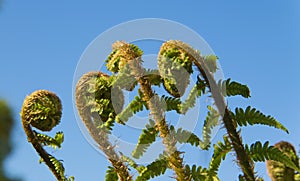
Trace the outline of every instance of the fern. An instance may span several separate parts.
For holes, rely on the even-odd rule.
[[[53,149],[60,148],[61,148],[61,144],[62,144],[64,140],[64,136],[63,132],[57,132],[54,138],[51,137],[45,134],[39,133],[35,131],[34,132],[36,137],[41,144],[45,146],[49,146],[55,148]]]
[[[196,103],[196,99],[201,96],[201,95],[205,93],[205,90],[206,86],[204,81],[198,76],[197,79],[198,79],[195,86],[193,87],[188,96],[186,100],[181,104],[180,108],[180,112],[181,114],[185,114],[190,108],[194,107]]]
[[[138,112],[143,110],[145,103],[146,105],[145,101],[142,100],[141,97],[137,96],[135,96],[135,98],[121,113],[117,115],[116,120],[118,123],[125,124],[129,119],[131,117]]]
[[[63,177],[63,181],[67,181],[69,179],[65,177],[65,169],[62,163],[60,163],[62,162],[56,159],[56,158],[49,154],[49,157],[51,162],[54,166],[56,171],[61,177],[62,179]],[[68,178],[71,179],[72,179],[72,177]]]
[[[202,133],[203,139],[203,141],[201,145],[201,148],[206,150],[209,149],[211,141],[211,132],[214,127],[218,125],[219,121],[219,116],[220,116],[218,112],[213,107],[209,106],[208,105],[208,110],[209,110],[208,114],[204,122]]]
[[[108,118],[106,122],[105,122],[99,126],[97,128],[101,130],[105,130],[106,134],[111,134],[112,129],[114,125],[115,121],[114,116],[115,118],[114,114],[110,113]]]
[[[250,146],[246,145],[245,148],[248,154],[253,161],[258,162],[262,162],[266,160],[271,160],[280,162],[289,167],[299,172],[300,170],[297,164],[296,166],[295,164],[287,155],[282,152],[277,148],[273,146],[269,146],[269,142],[265,142],[263,146],[262,143],[258,141],[257,141],[249,147]]]
[[[145,72],[144,78],[148,80],[149,80],[150,84],[153,85],[160,86],[160,85],[163,81],[162,77],[160,75],[158,70],[147,69]]]
[[[191,132],[186,130],[184,130],[181,128],[180,128],[176,131],[174,127],[175,126],[170,126],[170,135],[174,136],[176,140],[180,143],[188,143],[192,145],[193,146],[199,146],[202,142],[198,136]]]
[[[233,149],[232,148],[231,144],[227,136],[224,136],[223,139],[224,139],[224,143],[220,142],[220,141],[216,144],[214,146],[214,152],[211,161],[210,161],[208,174],[211,176],[216,176],[220,165],[222,160],[224,160],[228,152],[229,152]]]
[[[233,112],[232,115],[233,118],[239,126],[247,126],[249,123],[249,125],[258,124],[266,125],[272,127],[276,127],[274,128],[280,129],[288,133],[289,133],[286,127],[285,127],[279,122],[277,120],[270,116],[267,116],[263,114],[259,111],[254,108],[252,108],[249,106],[248,106],[245,111],[241,108],[236,108],[235,111],[235,115]]]
[[[161,101],[164,102],[165,102],[166,106],[166,111],[170,111],[174,110],[178,113],[180,113],[180,106],[181,102],[180,99],[167,96],[163,95],[161,98]]]
[[[118,176],[114,168],[110,166],[108,166],[108,168],[106,172],[105,179],[105,181],[118,181]]]
[[[222,81],[220,80],[218,83],[219,86],[221,91],[224,96],[233,96],[240,95],[245,98],[249,98],[250,96],[250,91],[248,87],[247,86],[234,81],[231,81],[230,77],[229,79]]]
[[[123,161],[128,163],[130,167],[134,168],[136,170],[140,173],[141,172],[145,169],[145,166],[141,165],[139,165],[132,159],[124,155],[122,155],[121,158]]]
[[[146,129],[144,129],[143,128],[142,133],[139,138],[138,143],[132,153],[132,156],[137,159],[141,157],[151,144],[152,143],[155,141],[157,134],[158,136],[158,131],[155,126],[155,122],[153,120],[149,120],[149,124],[146,125]]]
[[[165,173],[165,172],[168,167],[168,162],[166,157],[162,154],[159,157],[159,159],[156,159],[156,160],[145,167],[143,169],[140,173],[138,177],[137,176],[136,181],[145,181],[150,179],[161,175]]]

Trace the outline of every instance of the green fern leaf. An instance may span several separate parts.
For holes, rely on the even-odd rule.
[[[208,106],[208,109],[209,111],[206,118],[204,122],[202,133],[203,139],[203,141],[200,146],[201,146],[201,148],[206,150],[209,149],[211,141],[211,133],[214,127],[216,127],[219,123],[219,118],[220,116],[217,110],[210,106]]]
[[[145,167],[144,168],[140,173],[138,177],[137,176],[136,181],[145,181],[150,179],[161,175],[165,173],[165,172],[168,167],[168,163],[167,158],[163,155],[161,154],[159,157],[159,159],[156,159],[156,160]]]
[[[247,86],[234,81],[231,81],[230,77],[229,79],[222,81],[220,80],[218,83],[219,86],[221,90],[223,95],[226,96],[233,96],[240,95],[245,98],[249,98],[250,96],[250,90]]]
[[[279,122],[274,118],[270,116],[267,116],[262,113],[254,108],[252,108],[249,106],[248,106],[245,111],[241,108],[236,108],[235,111],[235,115],[233,112],[232,115],[233,118],[239,126],[247,126],[249,123],[249,125],[258,124],[266,125],[272,127],[276,127],[274,128],[280,129],[288,133],[289,133],[286,127],[285,127]]]
[[[199,146],[202,142],[198,136],[191,132],[186,130],[184,130],[181,128],[180,128],[176,131],[174,127],[175,126],[170,126],[170,135],[174,136],[176,140],[180,143],[188,143],[192,145],[193,146]]]
[[[105,180],[106,181],[118,181],[118,176],[114,168],[110,166],[108,166],[108,170],[106,171]]]
[[[141,97],[137,96],[136,96],[134,100],[119,114],[117,115],[116,120],[118,123],[125,124],[129,119],[131,117],[138,112],[142,111],[144,107],[145,103],[146,105],[145,101],[143,101]]]
[[[220,165],[222,160],[224,160],[228,152],[229,153],[232,149],[232,147],[230,142],[227,136],[224,136],[223,139],[224,139],[224,143],[220,142],[220,141],[216,144],[214,146],[214,151],[213,156],[211,160],[209,165],[209,169],[208,174],[211,176],[216,176]]]
[[[258,141],[257,141],[249,147],[247,144],[245,147],[246,151],[251,159],[256,162],[262,162],[266,160],[271,160],[279,162],[299,172],[300,170],[297,164],[296,166],[295,164],[287,155],[282,152],[277,148],[273,146],[269,146],[269,142],[265,142],[263,146],[262,143]]]
[[[41,144],[45,146],[49,146],[55,149],[57,148],[61,148],[61,144],[62,144],[64,140],[64,136],[63,132],[57,132],[54,138],[51,137],[45,134],[39,133],[35,131],[34,132],[36,137]]]
[[[156,140],[156,136],[158,135],[158,131],[155,126],[155,122],[152,120],[150,120],[149,124],[146,125],[146,129],[143,129],[138,141],[138,143],[132,153],[132,156],[137,159],[141,157],[145,152],[151,144],[152,143]]]
[[[174,110],[178,113],[180,113],[180,106],[181,102],[180,99],[167,96],[163,95],[161,98],[161,102],[165,102],[166,106],[166,111],[170,111]]]
[[[180,112],[181,114],[185,114],[190,108],[194,107],[196,103],[196,99],[201,96],[201,95],[205,93],[206,84],[205,83],[198,75],[197,79],[198,79],[195,86],[192,89],[189,94],[187,98],[180,106]]]

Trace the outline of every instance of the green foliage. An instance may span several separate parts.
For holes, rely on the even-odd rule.
[[[175,130],[174,126],[170,126],[170,135],[174,136],[175,139],[180,143],[188,143],[193,146],[197,146],[196,147],[202,144],[202,142],[198,136],[191,132],[186,130],[184,130],[181,128],[179,128],[176,132],[176,128]]]
[[[51,137],[45,134],[39,133],[35,131],[34,130],[35,134],[35,135],[40,143],[45,146],[49,146],[55,149],[57,148],[61,148],[61,144],[62,144],[64,140],[64,136],[63,132],[57,132],[54,138]]]
[[[185,114],[190,108],[194,107],[196,103],[196,99],[201,96],[201,95],[205,93],[206,86],[204,81],[198,76],[197,79],[196,85],[193,87],[189,94],[187,98],[180,106],[180,113]]]
[[[282,124],[272,117],[271,116],[267,116],[262,113],[254,108],[252,108],[249,106],[248,106],[245,111],[241,108],[237,108],[235,109],[235,113],[231,113],[233,118],[239,126],[247,126],[249,123],[249,125],[258,124],[265,125],[279,129],[280,129],[288,133],[288,130]]]
[[[236,107],[235,112],[231,112],[224,100],[223,96],[234,96],[239,95],[245,98],[250,98],[250,91],[247,86],[228,79],[217,83],[214,79],[214,74],[218,69],[218,57],[214,55],[202,56],[199,51],[180,41],[171,40],[166,42],[161,46],[158,56],[158,70],[146,69],[142,67],[142,51],[137,46],[120,41],[113,44],[113,50],[106,60],[107,69],[112,72],[112,76],[99,72],[90,72],[82,76],[76,87],[76,104],[81,118],[84,122],[88,130],[108,159],[112,164],[106,172],[105,180],[110,181],[131,181],[133,177],[130,168],[134,168],[137,172],[136,181],[145,181],[164,174],[167,169],[171,169],[176,173],[175,179],[179,181],[219,181],[218,174],[221,163],[229,152],[234,152],[237,157],[237,161],[243,173],[237,179],[246,181],[263,180],[255,175],[253,162],[271,160],[278,162],[296,171],[300,171],[296,154],[292,155],[271,145],[267,142],[263,145],[258,141],[250,146],[244,144],[237,126],[247,126],[255,124],[261,124],[280,129],[288,133],[287,129],[273,117],[265,115],[254,108],[248,107],[244,109]],[[44,134],[31,130],[30,124],[43,131],[48,131],[58,124],[61,116],[61,107],[59,97],[51,97],[38,91],[30,98],[26,98],[21,114],[23,126],[30,142],[58,179],[64,181],[73,181],[74,177],[66,178],[63,163],[46,152],[40,146],[50,146],[55,149],[61,147],[64,137],[63,132],[58,132],[54,138]],[[132,158],[140,159],[155,140],[160,136],[165,147],[165,152],[148,165],[138,164],[130,157],[115,152],[114,147],[109,141],[109,136],[113,129],[115,121],[124,125],[133,115],[145,109],[148,110],[150,119],[140,135],[136,147],[132,152]],[[197,135],[198,130],[194,131],[188,131],[181,128],[175,129],[173,122],[167,122],[165,113],[174,110],[178,114],[185,114],[196,105],[197,100],[201,95],[206,94],[209,90],[214,101],[214,105],[219,111],[213,108],[213,106],[208,106],[208,112],[202,127],[202,141]],[[189,144],[207,151],[211,146],[212,132],[221,122],[227,132],[222,141],[215,143],[213,147],[213,153],[208,167],[185,165],[184,156],[185,152],[177,148],[178,143],[183,144]],[[124,98],[122,90],[132,91],[138,86],[138,94],[123,110]],[[194,73],[193,64],[199,70],[192,76],[197,76],[197,82],[187,95],[186,100],[181,100],[190,81],[190,76]],[[171,96],[160,95],[153,90],[152,86],[160,87],[161,83]],[[295,178],[300,177],[297,173]],[[225,114],[220,115],[220,111]]]
[[[166,157],[164,156],[166,155],[161,154],[158,159],[157,159],[145,167],[140,171],[139,175],[136,179],[136,181],[145,181],[150,179],[161,175],[165,173],[165,172],[168,167],[168,162]]]
[[[249,147],[246,143],[246,145],[245,147],[251,159],[256,162],[261,162],[267,160],[272,160],[280,162],[289,167],[299,172],[299,166],[294,163],[287,155],[282,152],[277,148],[273,146],[269,146],[269,142],[265,142],[262,146],[262,143],[258,141],[257,141]]]
[[[133,150],[132,155],[133,157],[137,159],[141,157],[151,144],[151,143],[155,142],[156,136],[158,135],[158,131],[156,128],[155,123],[153,120],[149,120],[149,124],[146,125],[146,129],[144,129],[143,128],[142,133],[140,136],[137,144],[135,149]]]
[[[220,142],[220,141],[216,144],[214,146],[214,152],[211,160],[209,166],[208,175],[211,176],[217,176],[217,173],[220,166],[222,160],[224,160],[228,152],[232,151],[232,146],[227,136],[224,136],[223,139],[224,139],[224,143]]]
[[[230,77],[229,79],[223,81],[219,81],[218,83],[223,95],[226,96],[233,96],[240,95],[245,98],[249,98],[250,96],[250,91],[248,87],[247,86],[234,81],[231,81]]]
[[[214,55],[206,55],[208,56],[204,56],[204,60],[206,64],[206,65],[211,73],[215,73],[217,70],[217,63],[218,57]]]
[[[163,95],[161,98],[161,102],[165,103],[166,107],[166,111],[170,111],[174,110],[178,113],[182,112],[180,111],[181,103],[180,99],[176,98]]]
[[[205,120],[204,123],[202,131],[203,141],[201,145],[201,148],[206,150],[209,149],[211,142],[211,133],[212,129],[218,125],[219,123],[219,119],[220,115],[219,115],[218,111],[216,111],[213,107],[209,106],[208,105],[208,109],[209,111]]]
[[[135,96],[135,98],[121,113],[117,115],[116,120],[118,123],[125,124],[129,119],[131,117],[138,112],[142,111],[144,107],[145,103],[140,96]]]
[[[113,167],[109,166],[108,167],[108,168],[106,172],[105,179],[105,181],[118,181],[118,177],[117,173]]]

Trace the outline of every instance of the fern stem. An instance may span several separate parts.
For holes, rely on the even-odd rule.
[[[88,115],[90,114],[86,112],[85,113],[79,110],[80,112],[81,117],[85,124],[89,132],[92,137],[98,144],[100,148],[104,153],[107,158],[111,163],[117,173],[120,180],[123,181],[131,181],[132,177],[128,171],[128,167],[124,164],[119,156],[115,151],[113,145],[109,142],[107,132],[103,129],[97,129],[96,126]]]
[[[26,120],[22,120],[22,122],[23,128],[27,136],[28,140],[32,145],[36,151],[45,163],[49,168],[54,175],[58,181],[65,181],[65,177],[63,177],[60,173],[56,171],[55,166],[50,160],[49,154],[44,150],[42,146],[39,142],[29,124],[27,124]]]
[[[89,72],[83,76],[78,82],[76,88],[76,104],[79,114],[87,129],[90,134],[99,147],[103,152],[107,158],[111,163],[118,176],[121,181],[132,181],[132,176],[130,175],[128,167],[124,164],[118,154],[115,152],[114,147],[110,142],[108,137],[108,133],[105,127],[99,129],[99,123],[107,122],[111,119],[115,119],[104,113],[100,114],[102,115],[94,116],[89,108],[89,104],[96,102],[96,97],[93,97],[92,101],[87,102],[87,99],[91,98],[88,92],[87,88],[91,87],[92,82],[89,82],[94,78],[98,78],[102,77],[108,78],[108,75],[104,74],[100,72]],[[110,88],[107,89],[110,94]],[[110,113],[115,114],[114,111]],[[101,89],[96,91],[102,91]]]
[[[240,166],[244,174],[245,179],[248,181],[255,181],[254,170],[254,166],[244,148],[242,140],[236,129],[236,127],[232,118],[230,112],[227,107],[221,92],[217,84],[205,63],[202,57],[192,48],[188,45],[180,41],[168,41],[172,43],[180,49],[184,49],[193,59],[194,63],[199,70],[205,81],[215,101],[215,103],[220,113],[223,118],[223,122],[236,154],[239,166]]]
[[[183,159],[180,155],[180,152],[177,150],[176,145],[177,141],[174,137],[170,135],[170,131],[166,122],[163,110],[160,109],[159,96],[155,95],[151,87],[151,83],[144,76],[145,70],[139,65],[140,57],[139,57],[132,60],[128,63],[132,71],[132,74],[135,76],[139,83],[142,91],[144,95],[143,96],[144,101],[147,102],[150,112],[157,125],[157,127],[160,133],[160,137],[163,139],[163,143],[166,147],[167,152],[169,155],[168,159],[170,167],[174,170],[177,176],[175,180],[182,181],[190,180],[185,171],[183,163]]]

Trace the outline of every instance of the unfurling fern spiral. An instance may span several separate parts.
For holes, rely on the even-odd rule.
[[[190,79],[190,75],[193,71],[192,66],[193,60],[194,62],[193,57],[189,55],[186,51],[178,46],[178,42],[173,40],[171,40],[166,42],[161,46],[158,57],[158,66],[161,77],[162,76],[163,80],[163,84],[167,92],[171,94],[172,96],[177,97],[181,97],[184,93],[189,83]]]
[[[291,168],[288,167],[282,163],[271,160],[269,160],[266,162],[268,174],[271,177],[272,181],[294,181],[295,179],[295,170]],[[274,146],[284,153],[293,161],[296,166],[299,166],[299,160],[296,153],[294,146],[288,142],[282,141],[279,142],[274,145]]]
[[[60,121],[62,114],[62,105],[60,99],[53,93],[49,91],[45,90],[39,90],[34,92],[30,95],[26,97],[24,101],[21,113],[22,121],[25,121],[26,124],[29,124],[38,129],[44,131],[51,131],[53,127],[54,127],[60,123]]]
[[[70,181],[74,179],[74,177],[66,178],[64,172],[64,168],[61,162],[51,155],[44,150],[43,146],[49,146],[60,147],[63,140],[63,132],[58,132],[55,138],[51,138],[50,136],[33,131],[31,127],[32,126],[42,131],[51,131],[55,126],[59,124],[62,114],[62,105],[60,100],[58,96],[50,91],[44,90],[37,90],[25,98],[22,108],[21,112],[21,116],[23,127],[29,141],[35,149],[41,158],[41,161],[45,163],[49,168],[52,172],[58,181]]]
[[[108,179],[117,177],[115,175],[117,175],[121,181],[128,181],[132,180],[132,176],[130,174],[126,165],[124,165],[118,154],[115,152],[114,147],[109,141],[108,135],[112,129],[115,120],[115,116],[121,111],[124,102],[124,98],[121,90],[117,87],[113,87],[113,79],[106,74],[99,72],[89,72],[82,76],[78,82],[76,88],[76,105],[80,116],[85,125],[89,132],[92,137],[98,145],[112,165],[114,169],[109,172],[114,174],[114,177],[107,177]]]

